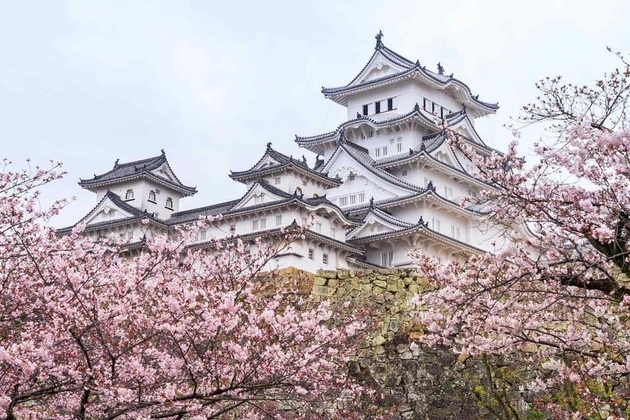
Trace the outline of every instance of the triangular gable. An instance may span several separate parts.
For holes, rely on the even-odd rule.
[[[470,120],[466,114],[465,116],[448,127],[450,128],[459,131],[463,136],[469,139],[473,142],[481,145],[486,147],[486,145],[476,131]]]
[[[278,165],[282,163],[268,154],[266,154],[257,164],[250,169],[251,170],[255,170],[264,169],[269,166]]]
[[[377,187],[386,191],[392,196],[408,195],[409,193],[419,191],[420,189],[411,185],[406,185],[403,181],[397,180],[394,176],[383,170],[373,167],[374,161],[365,153],[358,153],[362,156],[362,160],[347,152],[344,147],[339,146],[321,171],[328,173],[331,178],[339,177],[344,182],[353,176],[362,176],[370,183]],[[339,191],[343,190],[343,184],[339,189]]]
[[[172,170],[169,165],[165,161],[162,165],[155,169],[150,171],[152,174],[162,178],[164,178],[174,183],[179,184],[181,183],[179,181]]]
[[[451,146],[447,142],[443,142],[442,144],[430,153],[430,155],[439,161],[453,167],[463,171],[468,172],[460,160],[460,156],[457,156],[456,153]]]
[[[92,224],[106,222],[111,222],[136,216],[135,214],[126,209],[121,208],[118,204],[107,195],[106,195],[97,206],[84,217],[79,223],[84,223],[88,226]]]
[[[392,216],[383,217],[382,212],[378,210],[373,210],[365,217],[363,225],[349,232],[346,238],[348,240],[356,238],[381,233],[393,232],[394,231],[411,227],[411,224],[401,221],[396,221],[399,223],[394,223]]]
[[[347,85],[348,87],[360,84],[364,82],[406,71],[408,68],[397,63],[381,52],[381,50],[377,50],[372,56],[368,63],[360,73]]]
[[[232,207],[229,211],[232,211],[256,205],[258,205],[286,199],[287,198],[273,192],[269,188],[265,188],[260,182],[256,182],[237,204]]]

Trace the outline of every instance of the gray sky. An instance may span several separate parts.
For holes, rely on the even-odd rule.
[[[63,161],[69,176],[44,191],[44,200],[78,197],[53,223],[57,226],[71,225],[94,207],[95,195],[79,188],[76,181],[110,169],[116,158],[126,161],[157,155],[163,147],[175,172],[185,184],[198,186],[199,194],[182,202],[183,209],[235,198],[244,192],[244,187],[228,179],[229,170],[245,170],[259,158],[270,140],[278,150],[297,156],[307,153],[293,144],[294,134],[311,135],[334,129],[345,117],[345,108],[324,99],[319,89],[347,84],[360,70],[373,52],[375,34],[382,29],[386,46],[434,70],[438,61],[484,100],[502,105],[497,115],[478,121],[478,130],[489,145],[502,149],[511,136],[503,127],[522,105],[535,98],[534,82],[545,76],[563,75],[565,79],[587,84],[618,64],[605,47],[630,53],[630,4],[627,0],[571,1],[452,0],[448,2],[364,0],[360,2],[320,1],[175,1],[64,1],[0,1],[0,157],[11,158],[20,169],[26,157],[42,165],[51,159]]]

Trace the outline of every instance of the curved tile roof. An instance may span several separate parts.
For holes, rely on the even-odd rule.
[[[498,103],[491,103],[478,100],[478,95],[473,95],[471,90],[468,85],[450,75],[445,75],[440,72],[436,73],[420,65],[419,61],[413,62],[385,46],[380,40],[377,44],[374,52],[361,71],[347,85],[333,88],[322,88],[322,93],[328,98],[332,99],[345,106],[348,102],[341,99],[344,95],[355,90],[408,77],[420,77],[429,81],[442,88],[447,88],[451,86],[456,86],[464,89],[471,103],[476,105],[487,112],[494,112],[499,108]],[[354,84],[367,68],[377,54],[379,54],[397,66],[404,68],[404,70],[399,72],[359,83]]]
[[[337,148],[333,153],[329,161],[333,159],[336,154],[341,150],[345,151],[349,155],[363,167],[370,172],[387,182],[410,191],[422,191],[422,188],[410,183],[404,181],[384,170],[374,166],[375,162],[369,155],[368,150],[349,141],[341,141]]]
[[[73,228],[82,223],[92,215],[92,214],[104,201],[109,200],[117,207],[131,214],[132,216],[120,219],[111,220],[94,223],[86,226],[85,231],[88,231],[100,228],[106,226],[114,226],[128,223],[144,219],[148,219],[152,223],[154,223],[163,227],[167,227],[167,223],[163,220],[156,217],[151,213],[137,208],[127,203],[120,196],[108,190],[101,200],[81,219],[78,222],[71,226],[63,228],[57,230],[57,233],[61,235],[69,234]]]
[[[197,192],[196,187],[190,187],[183,184],[177,177],[170,167],[166,158],[164,151],[162,149],[162,154],[158,156],[130,162],[120,163],[116,161],[113,168],[109,171],[100,175],[96,175],[91,179],[80,179],[79,185],[84,188],[92,191],[96,188],[143,177],[148,178],[156,182],[179,192],[184,196],[194,195]],[[153,173],[151,171],[155,170],[165,164],[168,166],[175,179],[171,180]]]
[[[354,245],[359,245],[372,242],[391,239],[416,233],[422,233],[432,238],[437,241],[460,249],[464,248],[471,252],[480,253],[486,252],[481,249],[461,241],[448,236],[429,228],[424,221],[420,220],[418,223],[407,228],[388,232],[381,232],[356,238],[350,239],[348,242]]]
[[[290,194],[271,185],[262,179],[258,179],[241,198],[234,200],[209,206],[173,213],[168,221],[169,225],[191,222],[202,216],[216,216],[220,215],[226,217],[257,212],[263,210],[268,210],[292,204],[296,204],[310,206],[318,206],[323,205],[331,208],[337,211],[341,217],[345,219],[348,224],[353,225],[359,224],[360,221],[347,215],[337,206],[328,200],[325,195],[313,198],[305,198],[296,194]],[[260,186],[268,192],[281,198],[280,200],[257,204],[245,207],[240,207],[234,210],[234,206],[243,200],[256,186]]]
[[[364,122],[374,128],[379,128],[388,126],[392,124],[405,122],[412,119],[418,119],[424,122],[426,126],[435,130],[441,130],[434,120],[424,113],[417,102],[413,110],[405,114],[380,121],[377,121],[367,116],[358,115],[357,118],[343,122],[335,130],[322,134],[311,136],[295,136],[295,141],[299,146],[317,144],[326,141],[330,141],[334,140],[343,133],[348,126],[360,122]]]
[[[274,150],[268,142],[266,151],[260,159],[250,169],[243,171],[231,171],[230,178],[237,181],[244,181],[248,179],[259,178],[265,175],[287,169],[295,171],[311,177],[332,187],[340,185],[341,181],[327,176],[326,174],[319,172],[314,169],[309,167],[307,163],[303,160],[298,160]],[[277,164],[268,165],[262,168],[255,168],[268,156],[275,160]]]

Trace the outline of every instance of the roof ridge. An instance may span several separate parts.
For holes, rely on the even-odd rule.
[[[192,213],[199,211],[202,211],[209,210],[221,207],[226,205],[229,203],[233,203],[235,204],[241,200],[242,199],[233,199],[235,200],[230,200],[223,202],[191,209],[178,211],[171,214],[171,217],[184,215]]]

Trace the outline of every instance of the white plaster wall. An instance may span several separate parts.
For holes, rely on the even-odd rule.
[[[102,199],[108,190],[116,194],[128,204],[142,210],[146,210],[151,213],[156,212],[159,214],[159,218],[164,219],[168,219],[171,213],[179,210],[179,193],[159,185],[155,184],[143,179],[139,179],[97,189],[96,198],[97,202]],[[156,204],[148,202],[149,191],[158,189],[161,193],[156,195]],[[173,201],[173,210],[169,210],[165,208],[166,200],[167,197],[171,197]],[[134,190],[134,200],[125,200],[125,195],[128,189]]]
[[[417,102],[422,109],[423,105],[423,99],[426,98],[451,111],[459,111],[462,107],[462,102],[457,100],[452,97],[444,90],[437,90],[423,84],[418,80],[403,80],[394,84],[366,91],[356,93],[348,98],[348,120],[355,119],[357,113],[362,114],[363,104],[369,104],[369,117],[378,120],[389,119],[396,115],[406,114],[412,110]],[[374,114],[375,109],[373,104],[377,101],[383,101],[394,96],[394,111],[382,112],[379,114]],[[386,103],[381,104],[381,109],[386,109]]]

